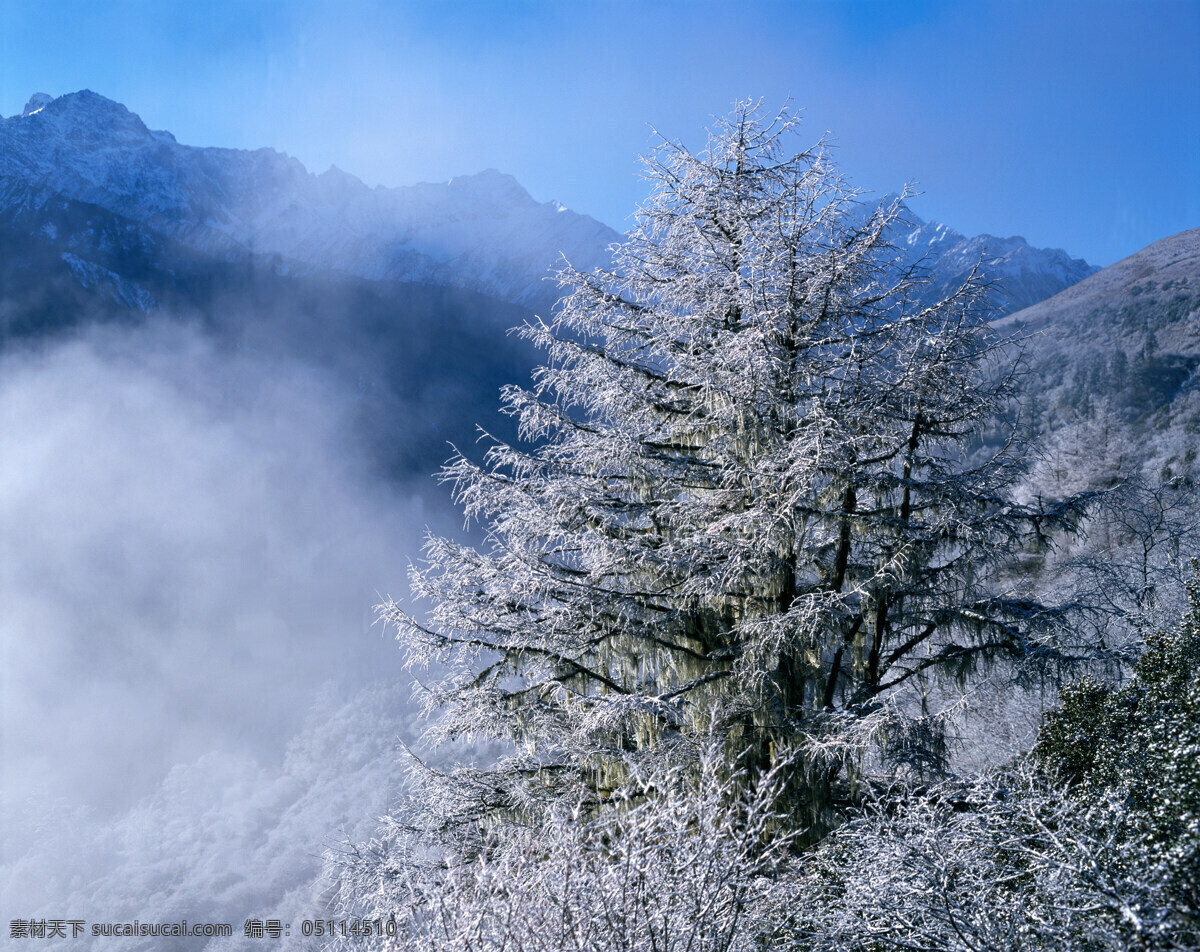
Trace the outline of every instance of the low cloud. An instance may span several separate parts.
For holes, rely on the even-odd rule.
[[[298,874],[285,849],[254,833],[293,823],[293,847],[308,857],[337,820],[378,801],[387,768],[372,768],[323,806],[313,791],[332,774],[350,776],[364,767],[337,766],[362,740],[332,745],[326,758],[301,752],[333,711],[349,733],[381,731],[377,746],[408,724],[400,654],[372,619],[380,593],[404,593],[406,561],[417,554],[424,525],[445,532],[450,516],[432,481],[405,488],[379,482],[349,435],[354,395],[318,368],[223,347],[186,328],[159,326],[93,332],[67,343],[6,355],[0,363],[0,639],[3,655],[3,793],[7,828],[23,832],[5,840],[1,872],[7,913],[87,894],[97,900],[153,879],[216,891],[220,876],[207,880],[195,870],[225,868],[236,880],[275,855],[274,889]],[[353,727],[354,698],[370,679],[392,685],[371,696],[371,726]],[[155,836],[177,851],[146,859]],[[63,910],[58,915],[101,916],[103,909]],[[131,845],[135,830],[146,826],[144,848]],[[216,914],[213,895],[191,897]],[[89,893],[80,887],[104,871]],[[62,865],[48,881],[46,865]]]

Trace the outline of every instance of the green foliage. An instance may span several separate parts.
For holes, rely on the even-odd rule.
[[[1193,563],[1193,577],[1188,586],[1189,607],[1177,629],[1152,634],[1128,684],[1117,690],[1087,678],[1063,693],[1061,708],[1048,717],[1033,754],[1040,767],[1066,777],[1076,798],[1096,802],[1106,799],[1120,805],[1119,823],[1154,852],[1171,882],[1182,911],[1195,921],[1200,914],[1200,655],[1200,565]]]
[[[1111,736],[1113,692],[1108,686],[1091,677],[1086,677],[1075,685],[1063,691],[1061,697],[1061,707],[1049,714],[1039,736],[1035,754],[1047,764],[1053,763],[1070,782],[1077,783],[1084,777],[1092,775],[1096,769],[1101,744]]]

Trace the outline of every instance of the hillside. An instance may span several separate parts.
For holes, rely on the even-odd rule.
[[[1044,301],[995,323],[998,330],[1025,337],[1030,376],[1027,382],[1029,415],[1052,447],[1074,440],[1080,428],[1104,426],[1104,440],[1094,441],[1075,469],[1082,482],[1091,470],[1099,482],[1140,473],[1150,478],[1193,477],[1200,435],[1200,228],[1164,239]]]

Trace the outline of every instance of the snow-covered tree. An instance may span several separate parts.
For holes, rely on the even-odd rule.
[[[848,952],[919,949],[928,952],[1126,952],[1197,952],[1200,948],[1200,693],[1194,674],[1200,664],[1200,568],[1194,562],[1188,609],[1178,627],[1152,635],[1129,683],[1117,690],[1087,679],[1063,693],[1063,704],[1048,717],[1032,755],[975,777],[891,789],[866,801],[849,822],[802,856],[790,851],[798,832],[780,832],[779,798],[795,762],[784,757],[757,779],[726,765],[721,741],[698,739],[695,771],[661,762],[633,766],[616,800],[622,808],[591,813],[559,801],[538,823],[512,828],[463,863],[424,862],[428,842],[406,823],[417,811],[387,817],[373,840],[336,856],[333,901],[338,914],[388,925],[371,936],[355,935],[337,947],[539,952],[713,949]]]
[[[1026,765],[880,802],[826,839],[808,860],[803,885],[792,885],[805,896],[790,927],[800,949],[828,952],[878,952],[889,949],[946,952],[1056,952],[1060,950],[1192,952],[1200,948],[1195,916],[1184,907],[1154,844],[1118,797],[1073,798],[1063,783]]]
[[[511,831],[502,842],[490,842],[468,861],[446,867],[415,861],[427,844],[412,835],[397,815],[385,820],[373,841],[348,849],[334,857],[336,915],[385,924],[370,936],[356,935],[334,944],[334,950],[402,949],[406,952],[688,952],[757,952],[774,939],[784,940],[791,910],[801,906],[801,878],[794,874],[789,835],[778,835],[775,803],[788,763],[784,760],[752,782],[745,774],[730,775],[718,745],[702,744],[696,766],[700,783],[681,767],[660,763],[633,769],[619,797],[624,808],[592,814],[560,802],[536,824]]]
[[[1048,715],[1032,754],[992,773],[879,799],[823,843],[806,864],[807,896],[792,927],[811,947],[838,952],[894,948],[980,952],[1018,950],[1200,950],[1200,702],[1200,576],[1195,562],[1187,591],[1189,606],[1178,626],[1152,634],[1128,684],[1117,690],[1088,677],[1062,693],[1062,705]]]
[[[1144,646],[1142,636],[1157,629],[1169,628],[1185,607],[1189,560],[1194,553],[1200,553],[1200,496],[1195,485],[1184,479],[1152,481],[1134,476],[1118,484],[1093,511],[1082,527],[1086,539],[1065,568],[1093,591],[1090,599],[1100,610],[1107,631],[1104,637],[1116,647],[1124,640],[1134,659]]]
[[[482,548],[433,537],[413,578],[414,593],[432,603],[423,619],[390,602],[383,608],[415,666],[434,665],[423,695],[429,711],[440,711],[434,734],[510,741],[512,754],[488,769],[460,769],[430,791],[430,804],[466,829],[497,816],[536,818],[563,799],[592,808],[615,796],[639,760],[694,761],[696,736],[722,736],[728,761],[763,771],[787,748],[804,747],[783,797],[797,822],[819,832],[851,790],[872,740],[884,758],[936,770],[940,753],[936,718],[896,699],[936,680],[960,682],[995,662],[1034,666],[1063,661],[1073,650],[1059,640],[1058,614],[1016,589],[1007,570],[1015,558],[1076,518],[1075,504],[1038,512],[1007,495],[1021,460],[1015,441],[980,459],[973,441],[1003,411],[1013,380],[1004,345],[989,334],[975,281],[931,306],[914,304],[922,279],[887,241],[902,211],[901,200],[872,206],[847,187],[823,145],[791,155],[796,120],[743,102],[714,129],[703,152],[664,140],[645,165],[652,192],[609,270],[561,272],[564,294],[553,321],[524,329],[550,356],[531,389],[510,388],[504,396],[526,443],[493,445],[481,466],[460,456],[444,470],[468,516],[487,528]]]
[[[1060,770],[1073,787],[1074,798],[1087,802],[1111,801],[1120,805],[1127,850],[1141,849],[1166,885],[1178,920],[1188,924],[1192,943],[1200,947],[1200,679],[1200,562],[1191,561],[1192,576],[1186,587],[1188,606],[1179,625],[1150,634],[1129,683],[1117,690],[1088,677],[1063,692],[1061,707],[1049,716],[1034,751],[1037,758]]]

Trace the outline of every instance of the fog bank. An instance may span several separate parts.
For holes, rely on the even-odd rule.
[[[395,644],[372,621],[381,594],[404,595],[406,562],[417,555],[424,526],[448,530],[448,507],[431,479],[414,486],[382,485],[347,436],[355,395],[316,367],[220,346],[178,325],[112,329],[0,358],[0,570],[4,837],[0,885],[7,917],[150,918],[251,915],[254,904],[273,905],[284,889],[305,889],[321,849],[341,824],[379,815],[395,778],[394,737],[412,736],[405,676]]]

